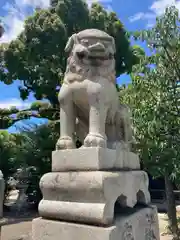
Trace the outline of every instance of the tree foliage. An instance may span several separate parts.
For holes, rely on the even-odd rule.
[[[130,45],[128,35],[119,19],[114,12],[108,13],[100,4],[95,4],[89,9],[85,1],[81,0],[55,0],[51,2],[51,6],[48,10],[37,9],[34,14],[25,21],[24,29],[17,39],[8,44],[0,44],[0,80],[8,85],[19,79],[22,83],[19,89],[21,98],[25,101],[31,92],[37,100],[48,100],[48,102],[35,101],[28,109],[20,110],[16,108],[6,109],[0,109],[0,129],[6,129],[18,121],[23,119],[27,119],[33,116],[39,118],[47,118],[54,121],[50,121],[48,126],[33,129],[33,131],[26,131],[21,134],[21,140],[17,146],[14,153],[14,142],[7,139],[7,144],[2,146],[0,155],[2,159],[0,167],[5,173],[10,170],[8,174],[13,174],[15,168],[27,168],[31,170],[30,186],[28,189],[29,196],[33,194],[38,201],[40,197],[39,184],[40,177],[46,172],[50,171],[50,165],[51,153],[54,148],[58,133],[56,122],[59,122],[59,106],[57,98],[57,94],[62,82],[66,66],[66,56],[64,50],[68,38],[74,33],[87,28],[97,28],[106,31],[115,38],[117,51],[116,62],[117,75],[126,72],[131,72],[133,65],[137,62],[137,58]]]
[[[137,58],[130,45],[127,32],[125,30],[122,24],[114,12],[107,12],[100,4],[93,4],[90,10],[84,0],[68,0],[60,1],[55,1],[51,1],[51,7],[46,10],[36,10],[34,14],[25,21],[24,31],[19,35],[17,39],[13,41],[7,46],[0,50],[3,67],[0,67],[0,79],[7,84],[11,83],[15,80],[21,80],[22,84],[20,88],[21,98],[26,99],[31,91],[37,100],[46,99],[51,103],[51,110],[49,107],[46,112],[47,117],[51,119],[53,114],[54,119],[56,120],[58,116],[58,104],[57,95],[64,75],[66,64],[66,57],[64,50],[65,45],[69,37],[74,33],[87,28],[97,28],[106,31],[115,38],[117,51],[116,62],[117,76],[125,72],[131,72],[133,64],[137,63]],[[52,110],[55,112],[52,114]]]
[[[4,33],[4,29],[1,23],[1,20],[0,23],[0,39],[2,37]]]
[[[1,129],[0,134],[0,168],[4,175],[5,180],[6,179],[14,173],[19,166],[20,164],[18,157],[17,159],[18,149],[19,144],[20,146],[21,140],[21,135],[17,134],[10,134],[6,131],[4,130],[2,131]]]
[[[165,177],[167,190],[172,192],[167,192],[167,198],[170,204],[170,210],[169,215],[171,222],[171,227],[175,227],[173,231],[175,233],[177,229],[177,223],[175,219],[176,215],[172,184],[173,181],[178,182],[180,181],[180,169],[179,167],[180,157],[179,149],[180,141],[180,63],[179,57],[180,51],[180,34],[179,25],[180,21],[177,9],[172,7],[166,9],[165,14],[157,19],[156,24],[151,30],[134,33],[135,38],[146,42],[151,51],[151,56],[141,55],[140,64],[134,67],[132,74],[131,73],[132,83],[128,87],[121,90],[121,98],[132,106],[136,141],[137,139],[137,149],[140,153],[145,168],[155,177]]]
[[[132,76],[132,84],[131,89],[135,90],[134,115],[138,122],[134,125],[138,128],[136,130],[140,139],[146,139],[146,145],[151,146],[152,150],[148,153],[152,152],[150,158],[146,158],[144,159],[156,160],[154,167],[154,161],[152,167],[153,175],[163,175],[167,173],[173,178],[178,180],[180,178],[175,176],[178,174],[178,163],[180,159],[179,151],[180,135],[180,72],[179,73],[180,65],[179,57],[180,49],[180,37],[178,11],[173,7],[166,9],[166,13],[158,19],[156,24],[153,29],[141,32],[139,35],[140,39],[145,40],[152,51],[152,55],[148,57],[144,55],[139,65],[135,67]],[[150,167],[151,161],[146,164],[148,164],[148,169],[152,169]]]
[[[21,135],[23,140],[21,144],[18,149],[18,157],[21,161],[21,168],[27,168],[29,176],[28,183],[29,185],[26,193],[27,193],[29,200],[35,204],[38,204],[41,198],[42,198],[40,189],[39,188],[39,182],[42,175],[46,173],[51,171],[51,159],[52,151],[59,136],[57,128],[60,128],[53,122],[44,125],[31,127],[31,129],[22,129]]]

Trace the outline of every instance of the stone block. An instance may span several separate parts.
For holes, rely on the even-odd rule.
[[[114,222],[110,227],[106,227],[89,225],[80,224],[69,222],[65,222],[50,220],[39,218],[33,220],[32,225],[32,240],[58,240],[56,239],[68,240],[114,240],[160,240],[158,222],[157,212],[155,207],[149,207],[141,209],[133,209],[123,215],[116,217]]]
[[[52,154],[52,171],[54,172],[69,171],[87,171],[92,170],[90,171],[102,170],[123,169],[127,169],[131,170],[136,169],[140,169],[139,156],[131,152],[124,151],[124,150],[120,151],[111,149],[95,147],[91,147],[87,148],[83,147],[84,148],[74,149],[70,149],[54,151]]]
[[[114,215],[114,206],[117,201],[122,207],[134,207],[137,203],[150,204],[150,195],[148,189],[148,177],[146,173],[142,171],[126,171],[116,172],[90,171],[88,172],[68,172],[50,173],[46,174],[41,178],[40,187],[43,195],[43,199],[39,205],[39,210],[40,216],[47,218],[58,219],[68,221],[74,221],[86,223],[90,223],[107,225],[112,224]]]

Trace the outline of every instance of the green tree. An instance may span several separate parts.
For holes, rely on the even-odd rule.
[[[26,110],[27,111],[22,111],[20,112],[15,106],[9,109],[0,109],[0,129],[6,129],[11,126],[16,122],[22,119],[26,119],[33,115],[33,113]],[[8,72],[7,74],[4,58],[4,52],[7,50],[8,46],[9,45],[4,43],[0,45],[0,80],[6,83],[7,85],[13,83],[10,81],[8,81]],[[4,33],[4,29],[0,21],[0,38],[2,37]]]
[[[24,170],[26,168],[29,174],[28,182],[28,186],[27,193],[30,201],[33,201],[36,207],[42,197],[39,187],[39,182],[42,175],[46,173],[51,171],[51,159],[52,151],[58,138],[58,134],[56,128],[55,130],[56,126],[53,121],[52,123],[45,124],[40,126],[32,125],[32,126],[21,129],[21,136],[23,140],[18,148],[18,152],[17,156],[20,162],[21,159],[20,167]]]
[[[51,7],[47,10],[36,10],[33,16],[29,17],[25,22],[25,26],[24,30],[15,41],[13,41],[0,52],[3,59],[3,66],[0,70],[0,77],[4,82],[8,84],[18,79],[22,81],[22,87],[20,87],[21,98],[26,99],[31,91],[32,92],[37,100],[47,99],[52,106],[47,108],[47,111],[43,111],[43,117],[47,117],[48,119],[57,120],[59,115],[59,106],[57,96],[64,75],[66,64],[66,57],[64,50],[68,37],[74,33],[87,28],[98,28],[107,32],[115,38],[117,51],[116,62],[117,76],[125,72],[131,72],[133,65],[138,61],[130,45],[128,35],[116,14],[113,12],[108,13],[103,7],[98,4],[93,4],[89,10],[84,0],[69,0],[59,1],[55,0],[51,2]],[[36,110],[40,115],[39,111],[40,105]]]
[[[166,9],[165,14],[157,19],[156,24],[151,30],[143,31],[139,33],[135,33],[135,38],[146,41],[147,44],[152,51],[152,55],[149,57],[144,54],[141,55],[140,65],[135,66],[131,75],[132,79],[132,83],[127,88],[121,89],[121,99],[130,104],[133,112],[134,125],[134,129],[137,142],[137,150],[140,152],[143,163],[146,169],[155,177],[159,177],[160,176],[165,178],[166,192],[168,208],[169,223],[174,236],[176,236],[178,232],[175,201],[173,190],[173,182],[178,182],[180,179],[179,175],[180,171],[179,165],[180,159],[179,147],[180,141],[180,73],[180,62],[179,58],[180,50],[180,33],[179,26],[180,20],[178,16],[178,9],[171,7]]]
[[[20,144],[21,140],[21,136],[18,134],[10,134],[6,131],[5,130],[1,130],[0,133],[0,168],[2,171],[4,175],[5,180],[6,179],[14,173],[15,173],[16,169],[20,166],[20,162],[18,162],[17,153],[18,145]]]
[[[0,39],[2,37],[4,33],[4,29],[1,23],[1,20],[0,23]]]
[[[0,109],[0,129],[5,129],[12,125],[13,121],[13,117],[12,119],[11,115],[17,112],[15,109],[7,110],[9,109]],[[3,52],[4,52],[7,45],[5,44],[1,44],[0,47],[0,77],[1,81],[5,80],[5,74],[3,74],[4,70],[4,63]],[[1,20],[0,22],[0,38],[2,37],[4,33],[4,29],[2,25],[1,24]]]

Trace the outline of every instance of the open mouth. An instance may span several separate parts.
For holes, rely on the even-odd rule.
[[[77,53],[79,59],[85,59],[85,58],[93,61],[97,60],[106,61],[104,60],[109,60],[114,58],[114,55],[110,53],[111,54],[107,54],[102,52],[97,52],[91,53],[91,52],[87,54],[86,54],[82,52],[81,53]]]
[[[104,55],[100,55],[96,54],[98,55],[93,55],[89,54],[88,57],[89,60],[103,60],[101,61],[105,60],[109,60],[113,58],[114,56],[111,54],[107,54],[109,55],[105,54]]]

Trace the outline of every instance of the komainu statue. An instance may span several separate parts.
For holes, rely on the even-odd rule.
[[[99,147],[115,149],[120,146],[123,146],[129,149],[132,138],[132,135],[129,109],[124,105],[120,103],[115,82],[115,60],[114,56],[116,51],[114,39],[105,32],[95,29],[87,29],[71,36],[68,41],[65,50],[69,55],[67,62],[67,68],[65,74],[64,81],[60,90],[58,98],[60,103],[60,137],[56,146],[57,149],[70,149],[75,148],[74,136],[77,135],[82,142],[84,147]]]

